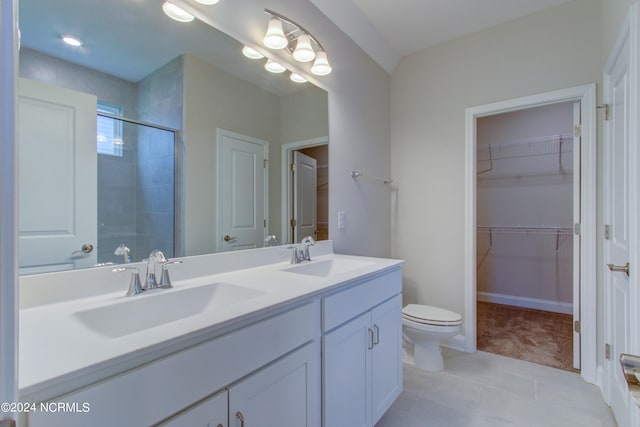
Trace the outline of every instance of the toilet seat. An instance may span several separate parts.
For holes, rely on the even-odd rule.
[[[425,325],[442,326],[457,326],[462,324],[462,316],[459,314],[442,308],[425,305],[415,304],[409,304],[403,308],[403,318],[409,321]]]

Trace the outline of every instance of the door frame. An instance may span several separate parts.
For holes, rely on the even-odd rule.
[[[4,206],[0,213],[0,379],[0,402],[18,402],[18,396],[18,257],[18,188],[17,93],[18,63],[18,23],[17,19],[18,9],[17,0],[8,0],[0,4],[0,80],[0,167],[2,171],[0,175],[0,200]],[[9,424],[7,420],[17,419],[18,413],[0,413],[0,424]]]
[[[476,176],[476,133],[477,119],[487,116],[562,102],[581,101],[582,127],[581,173],[581,226],[580,269],[581,281],[580,285],[581,327],[581,374],[585,381],[598,384],[596,352],[596,203],[596,85],[594,83],[580,86],[467,108],[465,112],[465,260],[464,268],[465,286],[465,327],[464,346],[466,352],[476,352],[476,346],[476,208],[477,181]]]
[[[291,196],[293,189],[291,179],[291,169],[289,165],[293,162],[293,152],[302,149],[325,145],[328,145],[329,141],[328,136],[313,138],[283,144],[281,147],[281,196],[282,207],[281,220],[281,244],[292,243],[292,237],[289,224],[291,211],[293,202]]]
[[[629,304],[636,309],[630,310],[629,326],[630,330],[629,352],[633,354],[640,354],[640,292],[636,267],[640,264],[640,220],[637,216],[640,212],[640,198],[637,193],[640,189],[640,173],[636,170],[640,163],[640,149],[637,143],[640,136],[640,124],[638,118],[640,107],[640,59],[638,52],[640,45],[640,11],[636,2],[630,7],[622,27],[610,52],[603,70],[603,103],[610,104],[609,94],[611,86],[611,74],[617,58],[620,54],[627,38],[629,42],[629,110],[629,123],[627,128],[629,141],[629,233],[630,242],[629,249],[629,262],[631,266],[629,274]],[[608,280],[603,272],[604,311],[604,343],[611,343],[612,314],[609,309],[611,304],[611,295]],[[611,141],[610,124],[605,120],[603,134],[604,158],[603,162],[604,176],[603,188],[609,188],[609,168],[610,154],[609,149]],[[612,381],[609,377],[607,367],[603,366],[603,378],[602,387],[605,400],[610,404]],[[631,399],[630,404],[630,425],[636,425],[640,420],[640,410]],[[603,242],[603,252],[604,262],[607,262],[607,247]],[[607,223],[609,219],[606,215],[602,222]],[[610,363],[619,364],[615,358]]]
[[[242,134],[218,128],[216,130],[215,152],[216,158],[215,162],[216,168],[215,201],[216,199],[215,216],[215,230],[216,252],[220,252],[224,249],[221,237],[223,233],[221,221],[222,217],[222,155],[222,137],[226,136],[229,137],[239,139],[262,146],[264,151],[264,157],[267,167],[263,167],[264,195],[264,220],[269,224],[269,143],[268,141],[255,138]],[[263,238],[266,238],[266,233],[267,227],[264,228]]]

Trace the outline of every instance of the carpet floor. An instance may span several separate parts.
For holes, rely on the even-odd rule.
[[[478,301],[477,306],[477,349],[483,351],[575,372],[573,368],[573,317],[569,315]]]

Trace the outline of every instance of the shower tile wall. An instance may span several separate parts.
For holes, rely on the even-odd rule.
[[[139,252],[148,254],[153,248],[159,248],[168,256],[174,256],[174,223],[175,219],[174,198],[174,142],[172,133],[155,129],[140,127],[138,134],[139,139],[138,152],[137,183],[136,189],[138,234],[137,247]],[[178,57],[139,82],[138,93],[139,116],[140,120],[178,129],[182,129],[183,93],[183,57]]]
[[[98,262],[123,261],[112,253],[120,243],[124,243],[134,252],[136,248],[136,221],[135,161],[137,132],[125,127],[123,132],[124,148],[122,157],[98,155],[98,237],[97,248]],[[96,95],[99,100],[122,108],[122,114],[127,117],[137,117],[137,84],[35,51],[23,46],[20,51],[20,76],[45,83],[73,90]]]

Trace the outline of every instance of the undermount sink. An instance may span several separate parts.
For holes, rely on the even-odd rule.
[[[359,260],[343,259],[339,259],[332,259],[317,261],[312,261],[287,268],[282,271],[284,271],[299,274],[321,277],[327,277],[332,275],[344,273],[375,264],[372,262]]]
[[[119,337],[200,314],[209,311],[227,308],[231,305],[257,297],[264,294],[264,292],[224,282],[218,282],[206,285],[181,289],[163,290],[153,291],[148,294],[125,298],[115,303],[74,313],[75,317],[88,328],[98,333],[111,338]]]

